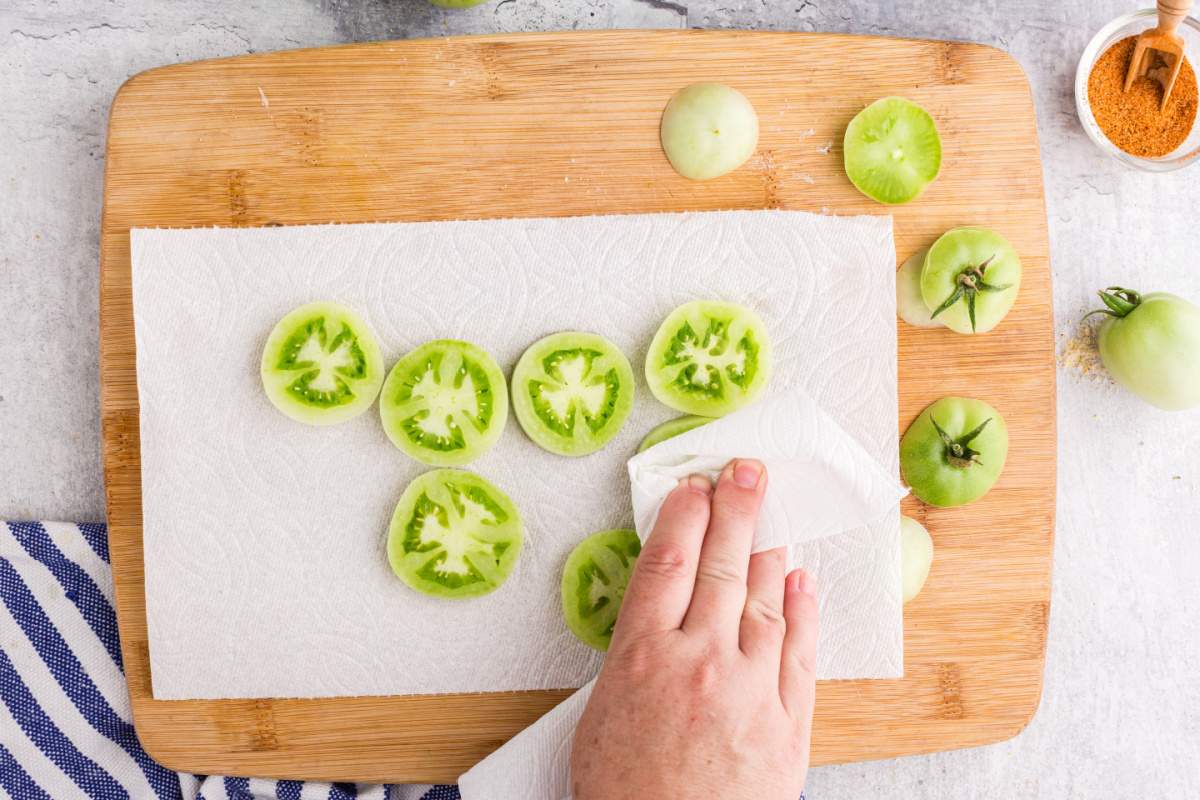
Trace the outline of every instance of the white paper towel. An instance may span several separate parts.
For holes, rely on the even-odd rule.
[[[698,472],[714,478],[732,457],[752,457],[765,462],[769,481],[752,549],[756,552],[790,544],[810,543],[878,521],[884,515],[897,519],[897,503],[905,493],[895,478],[802,391],[796,388],[654,446],[629,461],[634,516],[639,534],[644,540],[652,528],[664,499],[682,477]],[[460,778],[462,800],[562,800],[570,795],[569,760],[574,730],[593,689],[593,680]]]
[[[458,784],[461,800],[570,800],[570,756],[575,729],[594,687],[594,678],[542,717],[533,725],[525,729],[459,778]]]
[[[754,552],[789,545],[796,545],[852,530],[880,520],[885,511],[893,511],[905,493],[894,476],[873,458],[802,390],[795,387],[718,420],[669,439],[632,458],[628,464],[635,526],[643,540],[651,532],[663,500],[681,479],[696,472],[714,479],[733,458],[756,458],[765,464],[769,481],[753,545]]]
[[[261,348],[273,323],[300,303],[327,298],[355,307],[374,328],[388,363],[425,340],[441,337],[470,339],[489,350],[507,372],[528,344],[553,331],[582,328],[606,335],[640,365],[656,325],[680,302],[711,297],[750,305],[763,317],[775,345],[776,373],[767,396],[800,387],[892,475],[897,475],[894,268],[890,218],[832,218],[795,212],[757,211],[607,217],[247,229],[135,230],[131,238],[141,429],[144,552],[153,690],[158,698],[373,695],[577,687],[595,675],[600,656],[574,640],[563,624],[557,598],[561,566],[572,546],[593,530],[632,524],[626,461],[647,429],[675,415],[654,401],[640,377],[635,407],[625,428],[604,451],[577,460],[549,455],[528,441],[513,421],[496,447],[469,467],[508,491],[526,521],[526,545],[511,579],[493,595],[460,603],[419,596],[393,577],[383,554],[388,519],[404,485],[425,469],[389,445],[374,410],[346,424],[318,430],[279,415],[264,397],[257,373]],[[823,677],[894,677],[902,672],[902,624],[898,574],[898,526],[893,519],[801,546],[793,556],[820,577],[823,628],[818,670]]]

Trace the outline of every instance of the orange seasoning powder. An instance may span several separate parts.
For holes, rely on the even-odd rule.
[[[1138,77],[1128,91],[1124,91],[1124,83],[1137,38],[1132,36],[1117,42],[1102,54],[1092,68],[1088,81],[1088,101],[1099,126],[1109,140],[1126,152],[1139,157],[1155,158],[1169,154],[1188,138],[1197,115],[1197,77],[1190,63],[1185,59],[1166,108],[1160,111],[1162,88],[1158,80],[1145,76]]]

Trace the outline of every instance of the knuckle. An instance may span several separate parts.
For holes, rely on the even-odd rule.
[[[764,560],[770,563],[779,569],[786,572],[787,555],[787,547],[783,546],[776,548],[758,552],[753,556]]]
[[[654,648],[648,646],[640,637],[614,644],[606,661],[606,665],[611,663],[627,676],[636,680],[653,672],[655,659]]]
[[[788,604],[785,610],[785,616],[791,624],[798,625],[803,627],[816,629],[819,624],[819,613],[816,601],[810,598],[804,598]]]
[[[701,561],[698,571],[698,577],[704,580],[722,584],[739,585],[744,588],[745,580],[744,571],[729,559],[713,557]]]
[[[678,578],[686,574],[689,564],[689,560],[682,548],[675,544],[651,541],[647,543],[639,555],[636,564],[636,571],[661,578]]]
[[[670,661],[670,653],[666,642],[660,633],[644,633],[639,636],[627,637],[619,641],[615,639],[605,661],[605,667],[611,664],[628,678],[639,682],[651,675],[660,673],[665,662]]]
[[[719,491],[714,494],[712,505],[712,511],[714,515],[738,522],[753,521],[758,515],[758,503],[755,495],[748,490],[739,490],[737,491]]]
[[[786,630],[786,621],[780,609],[768,602],[755,598],[750,598],[747,602],[744,612],[743,617],[755,625],[768,630],[772,633],[782,637]]]
[[[710,507],[709,497],[689,487],[679,487],[670,493],[664,506],[665,511],[669,506],[669,514],[677,517],[682,517],[685,522],[699,522],[707,514]]]
[[[699,694],[709,696],[715,694],[723,683],[726,677],[723,663],[720,659],[710,655],[706,652],[692,664],[687,674],[687,682],[690,689]]]
[[[800,723],[792,721],[793,728],[792,735],[784,737],[785,757],[785,764],[806,763],[809,756],[809,744],[808,739],[804,732],[804,726]]]
[[[802,652],[790,652],[787,657],[795,670],[796,674],[803,676],[806,680],[811,679],[815,680],[816,671],[815,666],[815,658],[812,653]]]

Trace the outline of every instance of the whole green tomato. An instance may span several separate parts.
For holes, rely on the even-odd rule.
[[[992,487],[1003,470],[1008,450],[1008,434],[1005,422],[997,410],[982,400],[951,396],[940,399],[926,408],[908,428],[900,442],[900,462],[904,478],[919,499],[931,505],[949,507],[970,503],[984,496]]]
[[[1098,293],[1106,308],[1091,312],[1108,314],[1098,333],[1099,352],[1106,368],[1119,383],[1149,403],[1165,410],[1182,410],[1200,405],[1200,308],[1177,296],[1167,293],[1142,294],[1120,287],[1110,287]]]

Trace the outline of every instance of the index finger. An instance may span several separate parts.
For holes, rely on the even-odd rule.
[[[701,546],[709,520],[711,483],[705,476],[694,475],[681,481],[664,501],[654,528],[646,540],[636,562],[625,593],[613,636],[614,644],[624,637],[679,628],[687,611],[694,587]]]

